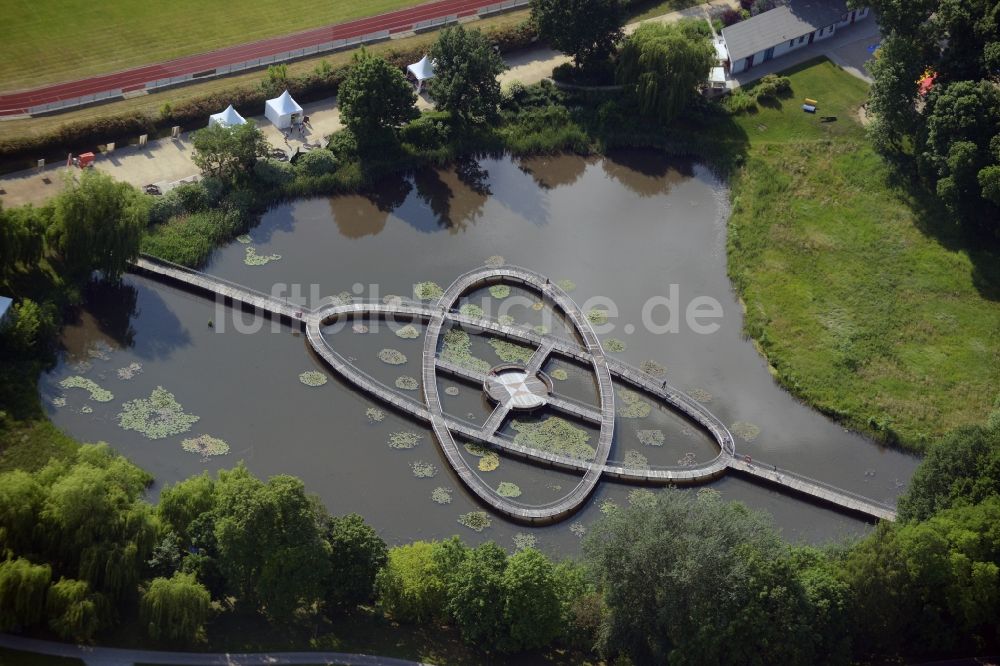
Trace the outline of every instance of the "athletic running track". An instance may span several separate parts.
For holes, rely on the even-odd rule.
[[[146,82],[209,71],[216,68],[342,39],[348,39],[387,30],[392,34],[412,30],[414,23],[456,15],[460,18],[473,15],[481,8],[497,4],[500,0],[440,0],[384,14],[261,41],[229,47],[214,51],[114,73],[22,91],[0,94],[0,115],[25,115],[31,107],[119,89],[124,93],[144,89]]]

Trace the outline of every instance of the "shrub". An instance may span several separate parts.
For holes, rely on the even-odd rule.
[[[309,176],[319,176],[334,172],[337,166],[337,161],[333,154],[330,150],[319,149],[309,151],[299,157],[295,164],[295,166],[299,173]]]
[[[725,97],[723,104],[726,109],[731,113],[735,115],[743,113],[751,113],[757,111],[757,105],[755,97],[742,90],[738,90]]]
[[[157,225],[143,237],[141,245],[142,252],[176,263],[191,267],[197,267],[205,261],[218,243],[231,237],[238,228],[238,217],[225,211],[211,210],[175,217],[164,224]]]
[[[739,22],[744,18],[739,10],[734,8],[727,8],[718,15],[718,17],[724,27],[727,27]]]
[[[332,153],[338,161],[345,162],[357,158],[358,154],[358,147],[357,138],[352,130],[345,128],[331,135],[329,139],[327,147]]]
[[[253,170],[256,181],[268,187],[276,187],[291,181],[295,176],[295,170],[293,166],[287,162],[270,159],[264,159],[258,161],[255,165]]]
[[[766,97],[780,97],[787,96],[791,91],[791,82],[788,77],[771,74],[767,74],[755,85],[752,91],[757,98]]]
[[[449,123],[452,115],[447,112],[428,112],[404,126],[400,133],[401,140],[419,149],[429,149],[439,147],[448,141],[450,130]]]

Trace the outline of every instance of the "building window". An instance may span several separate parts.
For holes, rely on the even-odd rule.
[[[789,48],[791,48],[794,46],[795,42],[795,41],[793,38],[789,43]]]
[[[801,36],[798,41],[799,44],[801,44],[805,41],[806,37],[805,36]]]
[[[819,36],[823,36],[825,28],[821,28],[818,34]]]

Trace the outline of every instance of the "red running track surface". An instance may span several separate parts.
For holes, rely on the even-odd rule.
[[[396,33],[412,29],[413,23],[455,15],[462,17],[473,15],[479,9],[496,3],[500,0],[439,0],[433,2],[384,14],[293,34],[225,48],[206,53],[184,57],[160,63],[74,81],[55,84],[30,90],[0,94],[0,115],[14,115],[27,113],[30,107],[117,89],[127,92],[144,88],[145,83],[162,79],[196,73],[246,61],[341,39],[346,39],[386,30]]]

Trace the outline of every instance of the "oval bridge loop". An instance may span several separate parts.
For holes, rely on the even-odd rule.
[[[697,401],[666,382],[623,362],[606,356],[587,318],[564,291],[536,272],[511,266],[493,269],[477,269],[461,275],[435,304],[406,300],[390,303],[379,301],[342,302],[332,297],[312,309],[188,268],[143,255],[131,266],[133,271],[301,326],[312,349],[335,371],[361,389],[398,410],[430,424],[447,460],[468,488],[494,511],[519,522],[536,523],[552,522],[568,516],[583,505],[602,476],[626,482],[665,485],[687,485],[707,482],[732,470],[748,477],[869,518],[896,520],[895,507],[760,461],[737,455],[734,439],[724,424]],[[591,366],[598,380],[600,405],[598,409],[552,394],[545,401],[550,409],[601,426],[594,461],[583,460],[523,446],[496,432],[508,414],[500,404],[482,427],[444,413],[437,388],[438,370],[482,384],[487,375],[439,358],[437,344],[445,324],[469,326],[537,348],[525,369],[540,370],[553,352]],[[710,434],[720,448],[716,458],[698,465],[636,469],[608,462],[614,430],[615,412],[612,376],[675,409]],[[419,402],[382,383],[352,364],[331,346],[322,333],[322,326],[341,317],[402,317],[427,323],[421,364],[425,402]],[[500,496],[464,461],[455,436],[536,464],[583,475],[579,483],[564,497],[545,505],[528,505]],[[459,297],[477,287],[499,283],[519,284],[548,298],[569,318],[584,344],[551,335],[540,335],[530,328],[504,324],[458,312],[454,306]]]

